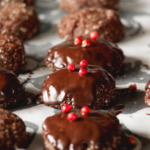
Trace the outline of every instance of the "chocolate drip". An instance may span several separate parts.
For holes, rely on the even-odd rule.
[[[77,45],[74,44],[73,40],[67,41],[54,47],[48,52],[46,60],[46,65],[55,70],[61,69],[72,63],[73,64],[78,65],[81,60],[87,60],[89,64],[93,65],[97,65],[105,69],[111,73],[114,74],[120,73],[119,72],[123,64],[124,56],[122,51],[115,45],[111,43],[105,42],[99,39],[100,40],[92,40],[90,39],[91,46],[84,47],[83,48],[81,44]]]
[[[75,108],[79,108],[83,106],[96,107],[101,107],[106,106],[112,102],[115,98],[115,82],[111,75],[101,68],[97,66],[88,66],[87,70],[87,74],[81,77],[78,73],[80,67],[78,66],[75,71],[71,72],[66,69],[63,69],[56,72],[48,76],[44,82],[42,88],[42,99],[45,104],[50,105],[62,105],[66,103],[70,104]]]
[[[47,149],[51,149],[49,148],[47,143],[51,143],[51,148],[59,150],[77,150],[94,149],[92,150],[99,149],[107,149],[111,148],[113,150],[120,149],[118,148],[123,147],[122,143],[122,139],[124,136],[124,143],[126,140],[124,134],[121,130],[121,128],[117,119],[114,114],[101,112],[99,113],[91,113],[78,118],[76,121],[72,121],[72,122],[67,120],[67,114],[58,114],[54,116],[50,117],[46,119],[43,125],[43,136],[45,140],[45,145]]]

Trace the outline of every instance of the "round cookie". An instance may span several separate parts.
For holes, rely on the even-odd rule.
[[[72,13],[79,11],[79,10],[84,8],[87,7],[101,7],[99,8],[104,7],[102,8],[118,9],[119,7],[119,2],[121,1],[117,0],[60,0],[60,6],[63,10],[67,12]]]
[[[108,72],[101,68],[97,66],[94,66],[90,65],[86,68],[88,72],[84,75],[79,75],[79,71],[80,67],[78,65],[74,71],[70,71],[66,69],[59,70],[54,73],[49,75],[45,80],[42,86],[42,100],[44,104],[49,105],[55,108],[61,108],[62,105],[67,104],[72,105],[73,108],[80,108],[83,106],[88,106],[92,108],[97,109],[108,106],[115,101],[116,94],[115,87],[115,82],[113,78]]]
[[[35,0],[0,0],[0,5],[2,5],[2,6],[8,3],[9,2],[22,2],[30,6],[34,6],[35,4]]]
[[[121,49],[120,49],[114,44],[98,39],[94,40],[90,39],[88,39],[90,43],[90,46],[82,47],[82,43],[77,45],[75,44],[73,38],[72,40],[66,41],[51,48],[49,51],[45,60],[46,65],[53,71],[54,71],[67,67],[68,64],[75,64],[75,65],[79,64],[80,60],[87,60],[89,64],[93,65],[97,65],[105,69],[112,74],[115,75],[119,73],[121,68],[123,64],[124,59],[124,55]]]
[[[150,81],[149,81],[146,86],[145,88],[146,92],[145,97],[144,99],[146,104],[150,107]]]
[[[19,38],[9,35],[0,35],[0,67],[2,67],[6,69],[10,70],[16,73],[21,73],[24,69],[25,71],[25,53],[23,43]]]
[[[27,135],[25,130],[25,126],[23,122],[19,117],[7,110],[1,109],[0,110],[0,149],[3,150],[13,150],[17,148],[24,148],[26,146],[27,142]]]
[[[67,115],[68,114],[64,113],[57,114],[46,119],[43,125],[43,136],[46,150],[60,150],[64,149],[71,150],[78,150],[76,149],[85,150],[131,150],[132,145],[128,142],[128,138],[122,130],[118,120],[115,115],[114,115],[110,113],[99,111],[99,113],[94,112],[87,115],[79,116],[75,121],[71,121],[67,119]]]
[[[113,10],[108,9],[104,9],[93,7],[89,8],[88,8],[80,10],[77,12],[69,15],[63,18],[62,19],[58,27],[58,32],[61,38],[63,38],[66,40],[81,36],[85,36],[89,35],[89,33],[93,31],[97,31],[101,39],[112,42],[117,42],[121,40],[123,38],[125,31],[123,24],[121,22],[117,12]]]
[[[5,70],[2,68],[0,68],[0,108],[4,108],[16,106],[16,105],[21,103],[21,101],[23,98],[22,93],[23,95],[23,90],[22,86],[16,76],[16,75],[9,71]]]
[[[27,5],[23,3],[19,3],[11,2],[1,7],[0,14],[0,34],[4,35],[5,34],[13,35],[18,37],[21,39],[28,39],[34,36],[37,32],[39,30],[40,24],[39,20],[35,11],[33,7],[25,6]]]

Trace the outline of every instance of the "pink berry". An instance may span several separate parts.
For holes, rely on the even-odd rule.
[[[82,42],[82,37],[76,37],[74,40],[74,44],[77,45],[81,44]]]
[[[87,72],[88,71],[82,68],[80,68],[79,73],[80,76],[82,76],[86,74]]]
[[[70,121],[73,121],[77,119],[78,118],[76,113],[70,113],[67,115],[67,119]]]
[[[74,71],[75,69],[75,65],[73,64],[69,64],[67,67],[68,70],[70,71]]]
[[[130,144],[131,143],[132,145],[136,145],[137,142],[135,138],[133,137],[129,137],[128,139]]]
[[[82,47],[87,47],[91,45],[90,40],[88,39],[84,39],[82,42]]]
[[[90,108],[86,106],[85,106],[81,108],[81,114],[84,115],[90,113]]]
[[[63,113],[69,113],[70,112],[72,108],[71,105],[66,104],[62,106],[61,109]]]
[[[98,38],[98,33],[95,31],[94,31],[90,33],[90,38],[94,40]]]
[[[129,89],[132,90],[136,90],[137,89],[137,85],[135,84],[133,84],[129,86]]]
[[[83,67],[87,67],[88,63],[86,60],[82,60],[81,62],[80,60],[80,66]]]

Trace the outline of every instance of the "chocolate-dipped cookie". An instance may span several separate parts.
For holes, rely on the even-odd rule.
[[[79,11],[79,10],[84,8],[87,7],[101,7],[99,8],[104,7],[102,8],[118,9],[119,7],[119,0],[60,0],[60,6],[63,10],[67,12],[72,13]]]
[[[96,113],[96,112],[86,114],[82,116],[77,117],[75,113],[60,113],[46,119],[43,125],[43,136],[46,150],[77,150],[131,150],[133,146],[133,145],[130,144],[129,139],[122,130],[118,120],[115,115],[114,115],[110,113],[99,111],[101,112]]]
[[[1,109],[0,110],[0,149],[3,150],[13,150],[17,148],[24,148],[26,146],[27,142],[27,136],[25,126],[23,122],[19,117],[7,110]]]
[[[124,57],[122,50],[118,48],[119,47],[114,44],[98,39],[80,39],[80,37],[78,37],[74,39],[76,40],[71,39],[73,40],[66,41],[51,48],[49,51],[45,60],[46,65],[53,71],[54,71],[67,67],[68,64],[75,64],[75,65],[79,64],[80,60],[87,60],[89,64],[93,65],[97,65],[105,69],[112,74],[115,75],[119,73],[122,66],[123,65]],[[77,45],[77,39],[79,43]],[[85,45],[85,44],[89,44],[90,45]]]
[[[33,7],[28,6],[24,3],[21,3],[11,2],[9,3],[8,3],[2,7],[1,6],[0,13],[0,34],[4,35],[5,34],[13,35],[18,37],[21,39],[28,39],[34,36],[37,32],[39,30],[40,24],[38,17]]]
[[[45,80],[42,86],[42,100],[44,104],[49,105],[55,108],[60,108],[60,107],[65,104],[71,104],[73,108],[80,108],[83,106],[88,106],[92,108],[96,109],[108,106],[112,103],[114,102],[116,96],[115,87],[115,82],[113,78],[108,72],[101,68],[97,66],[94,66],[90,65],[86,68],[80,68],[78,65],[73,72],[68,70],[73,70],[73,66],[68,67],[68,69],[65,69],[59,70],[54,73],[49,75]]]
[[[9,35],[0,35],[0,67],[2,67],[6,69],[10,70],[16,73],[21,73],[24,69],[25,71],[25,53],[23,43],[19,38]]]
[[[16,106],[17,104],[21,104],[21,102],[23,98],[22,93],[23,95],[23,90],[22,86],[14,73],[11,72],[3,69],[4,68],[0,68],[0,108],[4,108]]]
[[[124,27],[120,20],[118,13],[114,10],[108,9],[104,9],[93,7],[89,8],[87,8],[80,10],[77,12],[64,17],[61,21],[58,27],[58,32],[61,38],[65,39],[66,40],[80,36],[85,36],[89,35],[89,33],[93,31],[97,31],[99,33],[99,37],[104,40],[112,42],[116,42],[120,41],[123,37],[125,32]]]
[[[35,0],[0,0],[0,5],[2,6],[8,3],[9,2],[22,2],[30,6],[34,6],[35,4]]]

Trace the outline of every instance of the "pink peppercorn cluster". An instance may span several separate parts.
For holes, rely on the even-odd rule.
[[[94,31],[90,33],[90,39],[87,39],[84,39],[83,41],[82,37],[76,37],[74,40],[74,44],[77,45],[81,44],[83,46],[81,47],[86,47],[91,46],[90,40],[91,39],[93,40],[96,40],[98,37],[98,33]]]
[[[135,84],[131,84],[129,87],[130,90],[137,90],[137,85]]]
[[[82,76],[86,74],[87,72],[86,66],[87,67],[88,66],[88,62],[86,60],[82,60],[81,62],[80,60],[80,65],[81,67],[79,71],[79,75]]]
[[[79,74],[81,76],[82,76],[86,74],[87,72],[86,68],[88,64],[89,63],[85,60],[81,60],[80,63],[81,69],[80,67]],[[74,71],[75,69],[75,65],[73,64],[69,64],[67,67],[68,70],[70,71]]]
[[[66,104],[62,106],[61,109],[63,113],[69,113],[67,114],[67,118],[69,121],[73,121],[77,120],[78,117],[76,113],[72,112],[71,111],[72,108],[71,105]],[[90,113],[90,108],[86,106],[85,106],[81,108],[81,113],[82,115],[86,115],[86,114]]]

